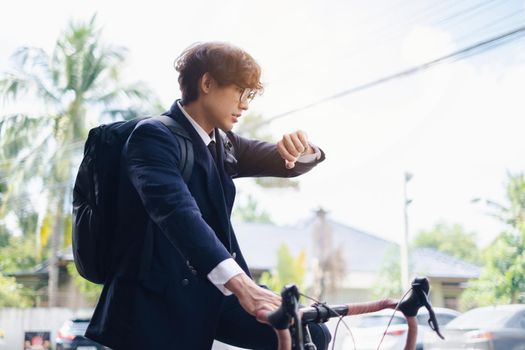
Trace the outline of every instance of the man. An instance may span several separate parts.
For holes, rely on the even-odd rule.
[[[246,139],[230,131],[246,109],[254,96],[261,91],[260,68],[253,58],[241,49],[225,43],[205,43],[190,47],[176,60],[182,99],[175,102],[166,114],[179,123],[190,135],[194,153],[194,163],[190,179],[185,183],[178,166],[182,152],[175,136],[160,120],[152,118],[139,122],[123,148],[119,184],[118,223],[112,276],[106,283],[86,334],[90,338],[116,349],[209,349],[214,339],[238,346],[257,349],[271,349],[276,347],[276,335],[268,325],[257,322],[254,316],[260,310],[273,310],[280,305],[280,297],[259,286],[251,279],[247,265],[237,242],[230,220],[235,194],[232,178],[251,176],[268,176],[291,177],[307,172],[324,159],[323,152],[309,144],[305,133],[298,131],[286,135],[276,144]],[[316,326],[310,329],[321,350],[326,348],[330,336],[325,327]]]

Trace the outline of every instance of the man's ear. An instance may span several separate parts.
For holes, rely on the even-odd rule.
[[[211,75],[207,72],[205,73],[204,73],[200,80],[200,88],[203,94],[208,94],[210,91],[214,82],[214,80]]]

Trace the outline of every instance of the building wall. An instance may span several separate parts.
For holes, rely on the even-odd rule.
[[[55,339],[58,330],[63,324],[67,320],[74,317],[91,317],[93,309],[78,309],[76,310],[64,308],[29,308],[25,309],[15,308],[5,308],[0,310],[0,328],[5,332],[4,344],[0,346],[0,350],[16,350],[23,349],[24,339],[24,335],[26,331],[47,331],[51,332],[51,341],[54,347]]]
[[[430,293],[432,305],[438,307],[444,307],[459,310],[459,299],[461,295],[465,288],[468,279],[464,279],[456,278],[458,279],[446,278],[431,278],[429,280],[431,284],[431,289]]]
[[[327,293],[324,298],[328,303],[352,303],[370,301],[376,299],[374,291],[376,287],[376,281],[377,275],[371,273],[355,272],[351,272],[344,280],[339,291],[334,294]],[[444,307],[459,310],[459,299],[466,285],[467,279],[437,278],[429,278],[430,286],[430,300],[433,306],[438,307]],[[383,296],[386,297],[397,297],[395,296]]]
[[[86,298],[82,294],[67,271],[61,269],[61,275],[58,293],[58,307],[65,307],[73,309],[94,308],[95,303],[90,301]]]

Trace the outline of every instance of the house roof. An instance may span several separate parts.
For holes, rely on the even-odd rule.
[[[44,275],[48,275],[49,259],[47,259],[29,269],[17,271],[7,274],[11,276]],[[58,256],[59,263],[63,264],[70,261],[73,261],[72,247],[68,246],[59,251]]]
[[[479,277],[481,271],[480,267],[430,248],[416,248],[411,253],[411,262],[415,271],[430,277],[443,278],[475,278]]]
[[[247,262],[251,269],[270,270],[277,265],[277,251],[282,244],[286,244],[292,256],[297,256],[301,251],[305,252],[307,261],[314,257],[318,249],[318,245],[314,240],[314,228],[317,222],[313,219],[296,226],[277,226],[272,224],[250,223],[243,222],[234,224],[236,235]],[[399,247],[397,243],[381,238],[375,235],[331,220],[327,220],[332,243],[332,248],[341,250],[346,272],[362,272],[377,273],[381,269],[386,254],[395,254]],[[410,251],[410,263],[416,273],[438,278],[478,278],[481,270],[479,267],[430,248],[418,248]],[[48,260],[27,271],[21,271],[11,275],[47,274],[48,268]],[[59,258],[62,262],[73,260],[71,246],[60,251]]]
[[[291,254],[296,257],[303,250],[309,260],[316,252],[316,246],[313,233],[313,222],[308,222],[302,226],[287,227],[277,226],[270,224],[248,223],[239,223],[235,225],[235,232],[244,255],[250,267],[256,269],[270,270],[276,266],[277,260],[277,250],[282,244],[286,244]],[[399,247],[397,243],[389,241],[369,233],[332,221],[328,220],[331,230],[333,249],[341,249],[347,272],[366,272],[377,273],[381,268],[386,254],[395,254]],[[431,248],[415,248],[410,253],[410,262],[416,273],[437,278],[475,278],[479,276],[481,269],[477,266],[437,251]]]
[[[296,256],[304,250],[308,258],[315,254],[317,247],[313,232],[315,226],[312,221],[300,226],[290,227],[277,226],[270,224],[248,223],[239,223],[234,226],[237,238],[250,267],[258,269],[268,269],[276,266],[276,252],[282,244],[286,244],[292,255]],[[395,243],[388,241],[366,232],[331,221],[328,221],[331,231],[333,249],[340,249],[346,266],[346,271],[364,271],[371,272],[378,271],[382,263],[382,257],[391,249],[395,249]]]

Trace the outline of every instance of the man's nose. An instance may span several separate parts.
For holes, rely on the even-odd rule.
[[[245,102],[241,102],[240,104],[240,108],[243,110],[248,110],[249,106],[249,102],[247,101]]]

